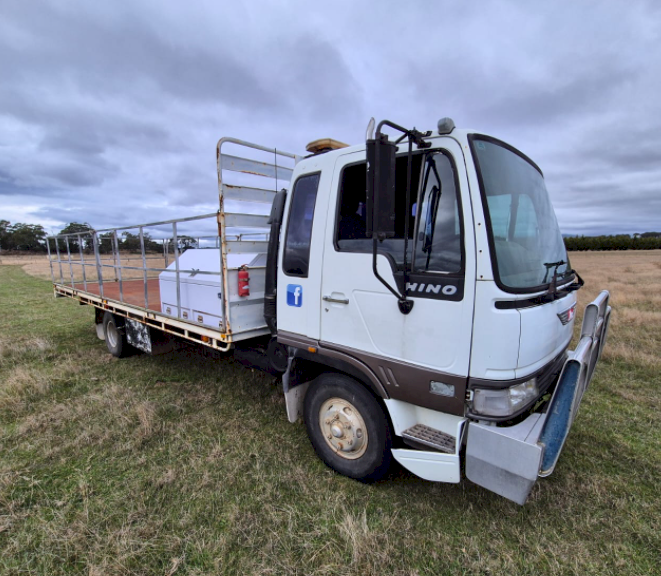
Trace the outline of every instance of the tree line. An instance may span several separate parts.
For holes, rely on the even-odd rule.
[[[565,245],[568,251],[592,251],[615,250],[644,250],[661,249],[661,232],[646,232],[641,234],[636,233],[632,235],[625,234],[613,235],[589,236],[573,236],[564,238]]]
[[[56,245],[51,239],[47,248],[47,239],[49,235],[41,225],[18,223],[13,224],[6,220],[0,220],[0,251],[14,251],[47,252],[48,248],[54,253],[58,248],[62,254],[69,253],[78,253],[81,249],[86,253],[92,253],[94,249],[92,236],[93,228],[87,223],[70,223],[56,234],[74,234],[66,239],[59,238]],[[133,252],[141,252],[140,235],[125,231],[117,235],[117,246],[119,250]],[[172,237],[164,240],[153,239],[149,233],[143,231],[143,241],[146,252],[163,252],[165,243],[170,251],[174,251],[174,243]],[[111,253],[113,249],[114,238],[111,232],[98,234],[98,248],[100,253]],[[177,238],[177,246],[180,251],[198,247],[198,240],[188,236],[182,235]]]

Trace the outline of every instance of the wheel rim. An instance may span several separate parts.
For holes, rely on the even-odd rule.
[[[119,340],[119,334],[116,327],[114,322],[111,321],[107,323],[106,333],[106,337],[111,347],[115,348]]]
[[[341,398],[336,397],[326,400],[321,406],[319,414],[319,423],[322,434],[328,446],[338,455],[346,459],[352,460],[360,457],[365,453],[368,443],[368,433],[363,417],[353,404]]]

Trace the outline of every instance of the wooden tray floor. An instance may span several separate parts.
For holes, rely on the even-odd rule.
[[[147,307],[149,310],[161,312],[159,281],[157,278],[147,280],[148,300],[148,306],[145,306],[144,280],[140,279],[134,280],[124,280],[122,284],[123,300],[120,296],[119,282],[103,282],[103,297],[109,299],[123,302],[130,305],[138,306],[142,308]],[[75,289],[96,295],[101,296],[100,286],[99,283],[88,282],[86,290],[83,283],[75,283]]]

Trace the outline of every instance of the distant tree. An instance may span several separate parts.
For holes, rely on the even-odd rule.
[[[35,251],[42,251],[46,250],[45,239],[48,235],[42,225],[38,225],[21,223],[17,223],[12,225],[7,226],[6,230],[9,237],[9,243],[11,248],[22,250]]]
[[[134,251],[141,252],[141,246],[140,239],[139,235],[124,231],[122,234],[123,239],[120,245],[120,248],[127,251]]]
[[[149,234],[144,234],[145,248],[145,252],[154,252],[163,253],[163,246],[162,241],[152,239]]]
[[[177,245],[180,252],[183,252],[188,249],[193,248],[198,248],[198,240],[189,236],[183,235],[177,237]],[[173,251],[174,240],[171,237],[168,241],[168,250]]]
[[[10,225],[10,221],[6,220],[0,220],[0,250],[5,250],[10,249],[9,242],[9,233],[8,229]]]
[[[83,249],[90,251],[92,248],[92,237],[90,233],[94,230],[88,223],[81,223],[71,222],[61,230],[58,234],[75,234],[80,233],[80,238],[83,245]],[[69,243],[69,248],[71,252],[78,251],[79,249],[77,236],[70,236],[68,241]],[[59,244],[59,250],[66,250],[66,242],[64,239],[60,239]]]
[[[179,247],[182,252],[188,249],[193,248],[198,248],[198,240],[189,236],[178,236]]]
[[[112,232],[106,232],[98,236],[98,242],[99,252],[103,254],[111,253],[113,250],[113,236]]]
[[[141,252],[140,234],[135,234],[128,232],[122,232],[123,241],[120,244],[120,249],[129,251]],[[145,252],[162,252],[162,244],[153,240],[148,232],[143,232],[143,240]]]

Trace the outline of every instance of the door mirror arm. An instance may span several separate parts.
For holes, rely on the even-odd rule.
[[[410,313],[414,305],[414,301],[406,298],[406,285],[407,279],[405,274],[405,287],[404,294],[401,294],[397,291],[379,274],[377,266],[377,248],[379,240],[375,237],[373,237],[373,256],[372,267],[374,275],[398,300],[398,306],[401,313],[406,315]]]

